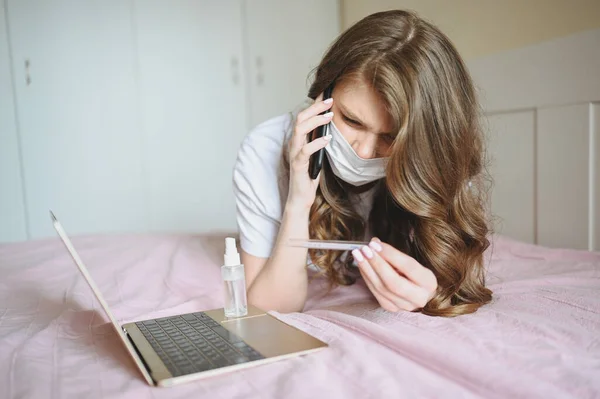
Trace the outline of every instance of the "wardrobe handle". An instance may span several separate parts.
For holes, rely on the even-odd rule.
[[[233,84],[236,86],[239,85],[240,78],[239,67],[239,62],[237,57],[233,56],[230,62],[232,77]]]
[[[24,66],[25,72],[25,76],[26,84],[28,87],[31,83],[30,66],[30,61],[29,59],[25,59]]]
[[[263,61],[261,56],[257,56],[255,60],[257,73],[256,78],[256,82],[258,86],[262,86],[264,82],[264,78],[263,65]]]

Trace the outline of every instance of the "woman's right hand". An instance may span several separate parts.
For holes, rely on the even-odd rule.
[[[302,209],[310,209],[315,199],[316,193],[320,178],[321,172],[314,181],[310,176],[308,170],[309,168],[310,156],[327,145],[330,140],[330,136],[328,135],[307,143],[307,134],[311,133],[317,127],[328,123],[332,120],[333,112],[328,112],[323,115],[319,114],[330,109],[333,103],[333,98],[323,101],[321,94],[316,100],[314,104],[298,114],[292,138],[289,143],[290,177],[288,198],[286,207],[289,206]]]

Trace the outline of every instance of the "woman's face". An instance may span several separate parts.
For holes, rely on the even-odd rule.
[[[333,122],[352,147],[358,156],[365,159],[379,158],[389,156],[390,150],[395,134],[392,130],[392,120],[386,111],[385,106],[380,97],[370,86],[361,80],[348,79],[342,81],[335,87],[332,95],[334,102],[332,109],[334,113]]]

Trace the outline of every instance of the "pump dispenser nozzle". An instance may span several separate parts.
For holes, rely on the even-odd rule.
[[[224,266],[233,266],[237,265],[241,263],[240,256],[237,250],[235,238],[231,237],[226,237],[226,247],[224,257]]]

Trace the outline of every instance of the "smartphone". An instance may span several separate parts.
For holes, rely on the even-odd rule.
[[[325,149],[323,148],[312,154],[309,163],[309,174],[312,179],[316,179],[318,175],[322,168],[324,153]],[[327,125],[323,125],[317,127],[312,133],[310,141],[323,137],[326,133]],[[333,83],[324,90],[323,101],[331,97],[333,90]],[[331,111],[327,110],[319,114],[322,115]]]

